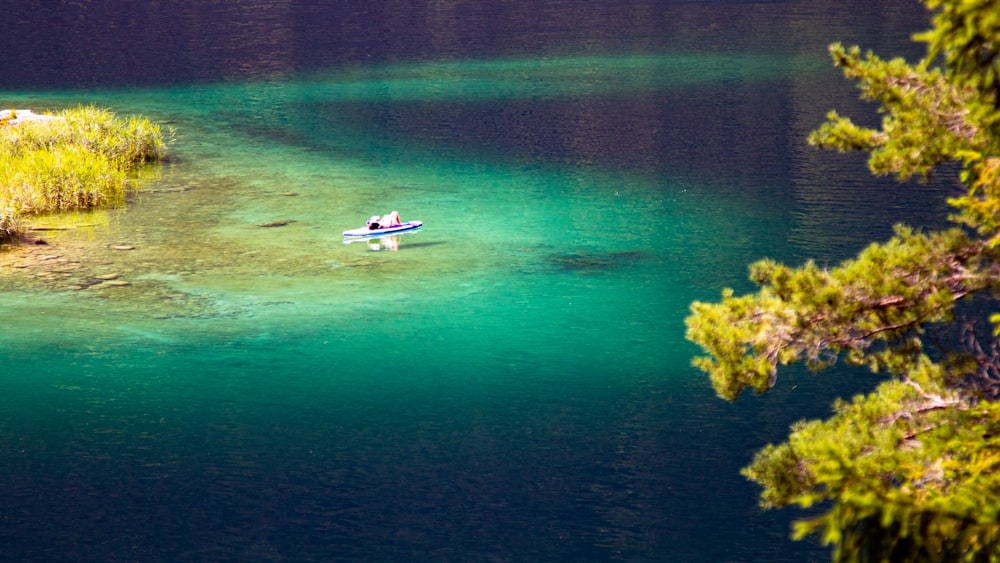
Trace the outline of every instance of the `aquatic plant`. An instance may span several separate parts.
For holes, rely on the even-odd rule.
[[[18,219],[12,208],[4,208],[0,210],[0,241],[16,237],[21,230]]]
[[[108,110],[89,105],[59,112],[42,120],[21,122],[0,127],[0,241],[16,238],[21,233],[24,215],[93,207],[123,205],[137,166],[163,157],[166,145],[161,127],[145,118],[134,116],[120,118]]]

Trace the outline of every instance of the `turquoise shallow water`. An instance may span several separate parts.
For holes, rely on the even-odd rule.
[[[38,220],[50,245],[17,249],[4,256],[3,346],[10,393],[4,407],[6,501],[19,521],[17,537],[4,537],[14,552],[32,556],[75,553],[82,533],[88,555],[325,559],[338,552],[348,558],[477,558],[500,553],[518,559],[641,557],[664,552],[669,536],[689,542],[690,525],[677,518],[696,497],[690,490],[671,500],[670,483],[695,469],[672,452],[710,424],[704,411],[674,410],[689,389],[710,396],[687,366],[691,350],[680,337],[691,286],[718,275],[714,265],[751,251],[751,237],[735,236],[728,247],[708,251],[700,241],[714,233],[781,217],[766,208],[738,210],[710,187],[638,166],[609,167],[565,159],[606,146],[517,158],[467,145],[416,143],[401,135],[412,102],[439,113],[548,92],[550,75],[533,76],[525,92],[453,94],[437,101],[436,77],[404,81],[403,100],[383,99],[377,92],[396,88],[396,79],[375,71],[369,79],[302,85],[249,84],[101,94],[123,111],[138,109],[177,128],[171,160],[147,174],[127,209]],[[425,229],[397,237],[395,250],[368,243],[344,244],[339,232],[391,208],[425,222]],[[597,74],[622,62],[612,58],[549,64],[561,74],[592,67]],[[645,57],[639,61],[653,75],[662,64],[689,65],[698,58]],[[601,111],[637,86],[621,83],[594,103]],[[508,64],[473,65],[476,73],[506,75]],[[533,151],[529,139],[513,138],[513,153]],[[103,275],[128,286],[93,285]],[[585,124],[581,142],[601,128]],[[64,504],[58,515],[43,507]]]
[[[0,414],[0,551],[22,560],[570,560],[785,561],[824,560],[825,549],[787,540],[789,514],[758,511],[753,490],[737,473],[757,448],[784,435],[790,421],[822,414],[843,385],[791,375],[797,387],[730,405],[714,398],[706,380],[689,366],[694,349],[683,340],[683,318],[692,299],[713,299],[724,285],[745,288],[745,264],[758,257],[840,259],[888,231],[897,214],[921,225],[940,214],[941,186],[892,190],[868,179],[857,157],[816,156],[801,141],[831,105],[859,109],[821,51],[833,29],[900,43],[912,29],[894,8],[831,22],[820,4],[793,1],[772,6],[719,2],[717,12],[651,3],[690,25],[681,30],[658,19],[641,26],[627,10],[598,3],[561,28],[566,5],[546,2],[541,30],[518,24],[491,47],[489,19],[417,56],[404,40],[346,62],[289,7],[290,29],[312,38],[296,57],[261,38],[239,55],[204,39],[164,49],[191,63],[191,74],[165,78],[142,66],[94,85],[86,73],[20,75],[23,85],[0,83],[1,103],[43,110],[90,102],[149,117],[175,128],[170,159],[145,171],[127,208],[36,219],[37,234],[48,242],[0,252],[0,375],[5,391]],[[344,244],[340,233],[392,208],[426,227],[393,240]],[[250,15],[213,7],[209,15],[272,29],[275,6]],[[623,25],[619,39],[595,47],[583,32],[609,20]],[[353,14],[365,22],[405,28],[414,21]],[[771,27],[734,29],[721,25],[737,16]],[[92,76],[104,77],[104,63],[91,62]],[[412,46],[431,41],[414,31]],[[179,6],[182,22],[196,18]]]

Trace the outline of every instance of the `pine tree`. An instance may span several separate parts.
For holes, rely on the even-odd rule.
[[[870,245],[855,258],[828,269],[811,262],[795,268],[766,259],[750,266],[750,279],[760,286],[756,293],[739,296],[727,288],[718,303],[693,303],[686,336],[706,351],[694,364],[709,374],[717,394],[732,402],[748,387],[760,394],[775,386],[779,367],[801,362],[818,372],[836,362],[866,367],[883,379],[873,392],[837,402],[829,419],[796,423],[785,443],[760,450],[743,474],[762,486],[762,507],[800,506],[814,514],[795,523],[795,538],[816,535],[833,549],[834,561],[1000,561],[1000,313],[1000,266],[1000,0],[923,0],[934,15],[932,29],[915,37],[928,45],[926,57],[914,65],[835,44],[830,49],[835,65],[858,84],[862,97],[878,104],[883,117],[880,129],[861,127],[834,112],[809,138],[809,143],[826,149],[867,151],[872,173],[895,176],[902,181],[959,170],[963,194],[951,199],[953,228],[924,233],[899,225],[890,241]]]

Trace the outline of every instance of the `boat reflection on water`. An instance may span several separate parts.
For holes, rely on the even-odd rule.
[[[368,247],[370,251],[377,251],[386,250],[396,252],[399,248],[399,235],[394,236],[388,236],[379,238],[369,242]]]
[[[400,246],[400,239],[404,236],[420,232],[421,229],[417,228],[412,230],[387,234],[359,237],[346,238],[343,242],[345,245],[357,242],[365,242],[370,251],[398,251]]]

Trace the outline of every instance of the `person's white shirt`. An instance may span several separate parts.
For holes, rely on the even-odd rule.
[[[396,226],[401,224],[400,214],[395,210],[383,216],[380,222],[381,227],[385,227]]]

